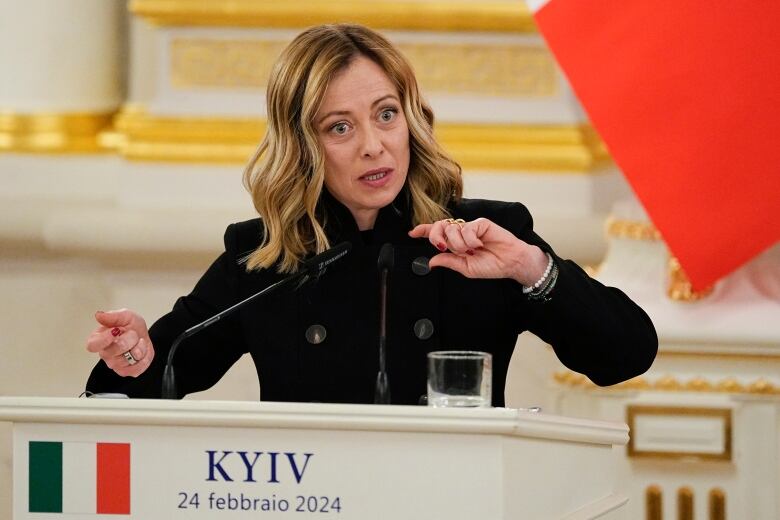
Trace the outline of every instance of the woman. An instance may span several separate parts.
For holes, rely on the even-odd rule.
[[[522,204],[463,199],[460,167],[440,148],[433,136],[433,113],[420,96],[410,64],[385,38],[361,25],[325,25],[304,31],[283,51],[272,72],[267,94],[268,132],[245,171],[245,181],[261,218],[229,226],[225,234],[225,251],[206,272],[190,295],[179,299],[172,310],[147,330],[143,318],[128,310],[95,314],[100,326],[91,334],[86,347],[102,357],[86,384],[91,392],[120,392],[139,397],[159,397],[163,365],[173,339],[184,330],[297,270],[302,260],[343,241],[352,242],[352,251],[318,279],[295,289],[282,290],[245,308],[183,343],[174,360],[179,395],[209,388],[246,352],[252,354],[261,382],[263,400],[372,403],[378,363],[378,250],[385,242],[395,245],[395,265],[389,297],[388,368],[394,404],[416,404],[426,389],[426,353],[443,349],[489,350],[494,356],[494,404],[502,407],[506,373],[518,333],[528,329],[552,345],[563,364],[604,386],[641,374],[650,366],[657,349],[656,333],[648,316],[619,290],[601,286],[572,262],[561,260],[533,230],[531,216]]]

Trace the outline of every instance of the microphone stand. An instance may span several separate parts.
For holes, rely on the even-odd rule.
[[[163,376],[161,397],[164,399],[177,399],[177,392],[175,384],[175,375],[172,361],[178,347],[181,342],[213,324],[254,300],[292,281],[304,276],[304,283],[308,278],[308,274],[304,272],[283,279],[224,310],[208,319],[187,329],[174,340],[169,351]]]
[[[393,267],[394,255],[393,245],[386,243],[381,248],[378,261],[378,265],[380,272],[380,320],[379,343],[379,370],[377,376],[375,390],[375,404],[390,404],[391,400],[390,386],[386,366],[386,361],[387,355],[386,351],[387,339],[386,331],[387,319],[387,295],[389,272]]]
[[[301,270],[275,283],[205,320],[187,329],[174,340],[169,350],[163,376],[161,392],[161,397],[165,399],[176,399],[178,394],[176,389],[174,368],[172,362],[177,349],[183,341],[227,316],[256,299],[275,290],[280,287],[301,278],[301,285],[308,280],[311,271],[316,271],[319,277],[328,265],[347,254],[352,246],[349,242],[344,242],[304,262]]]

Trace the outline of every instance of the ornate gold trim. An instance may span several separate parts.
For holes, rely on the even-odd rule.
[[[480,170],[547,170],[588,173],[608,160],[593,130],[586,126],[470,125],[439,123],[436,132],[441,142],[465,168]],[[101,142],[118,150],[121,155],[132,160],[197,162],[244,163],[255,150],[265,131],[265,123],[262,119],[248,118],[162,117],[149,114],[142,106],[126,106],[116,118],[114,131],[105,134]]]
[[[760,378],[752,383],[747,387],[747,392],[752,394],[771,395],[776,394],[780,394],[780,388],[764,378]]]
[[[425,94],[459,95],[523,99],[549,98],[556,95],[560,88],[560,76],[551,53],[540,43],[516,42],[445,42],[425,41],[405,42],[396,43],[415,68],[417,80]],[[169,43],[168,70],[170,84],[176,88],[199,89],[248,89],[259,93],[266,89],[273,64],[291,38],[273,37],[223,38],[183,35],[174,37]]]
[[[713,290],[712,286],[700,291],[693,290],[692,284],[680,265],[679,261],[676,257],[670,256],[667,266],[668,279],[667,296],[674,301],[685,302],[694,302],[709,296]],[[663,240],[662,236],[651,222],[634,221],[609,217],[605,225],[605,235],[611,239],[623,239],[653,241],[659,241]]]
[[[714,460],[732,460],[732,409],[724,408],[692,407],[682,406],[662,406],[628,405],[626,409],[626,421],[630,431],[635,431],[635,420],[638,415],[675,416],[688,416],[709,417],[722,419],[724,440],[723,453],[696,452],[652,451],[638,450],[634,443],[634,436],[630,435],[627,447],[627,453],[629,457],[642,458],[670,458],[674,459],[695,457],[699,459]]]
[[[658,352],[658,357],[703,357],[709,359],[739,360],[746,361],[780,361],[780,351],[778,354],[760,353],[747,353],[725,352],[707,352],[685,351],[678,351],[662,350]]]
[[[609,163],[611,159],[592,128],[587,125],[523,125],[501,124],[466,124],[437,123],[436,134],[442,144],[465,169],[506,170],[512,171],[525,170],[560,171],[588,173]]]
[[[605,233],[608,238],[654,241],[658,241],[662,240],[661,234],[650,222],[636,221],[615,218],[610,216],[605,223]]]
[[[694,493],[692,488],[688,486],[685,486],[678,489],[677,498],[677,520],[694,520]]]
[[[687,381],[683,387],[684,391],[699,392],[712,392],[715,388],[712,383],[701,377],[695,377],[692,379]]]
[[[323,23],[344,22],[360,23],[378,29],[393,29],[443,31],[527,32],[537,32],[532,15],[522,0],[508,1],[485,0],[481,2],[432,0],[343,0],[336,2],[329,0],[297,0],[293,1],[261,0],[132,0],[129,7],[130,12],[157,25],[180,26],[237,26],[241,27],[300,28]]]
[[[23,114],[7,112],[0,112],[0,151],[28,153],[96,153],[105,151],[98,140],[99,133],[110,125],[113,113],[55,113]]]
[[[698,291],[694,290],[690,281],[676,257],[670,255],[667,265],[668,280],[667,295],[671,300],[682,302],[694,302],[705,298],[711,294],[714,286]],[[609,217],[605,225],[607,238],[655,241],[664,240],[654,225],[648,222],[633,221]]]
[[[651,485],[646,488],[645,495],[646,520],[662,520],[663,516],[662,499],[662,489],[657,485]]]
[[[734,393],[746,393],[746,387],[739,383],[737,379],[733,377],[729,377],[716,383],[715,390],[713,390],[717,392]]]
[[[684,385],[672,376],[667,375],[660,378],[656,381],[652,388],[657,390],[678,392],[683,390]]]
[[[707,297],[713,292],[713,285],[699,291],[694,290],[692,285],[688,277],[682,268],[678,259],[671,255],[667,264],[668,279],[667,296],[674,301],[683,302],[694,302]]]
[[[113,131],[104,135],[102,141],[107,146],[113,147],[124,157],[131,160],[162,161],[197,163],[245,163],[255,150],[265,131],[265,122],[260,119],[152,116],[142,107],[127,105],[115,118]]]
[[[709,491],[708,498],[709,520],[726,520],[726,506],[725,508],[726,494],[721,488],[714,488]]]
[[[681,392],[728,393],[762,395],[780,395],[780,385],[776,385],[765,378],[760,378],[748,384],[742,384],[734,377],[728,377],[720,380],[714,381],[698,376],[684,381],[672,375],[666,375],[650,382],[646,377],[639,376],[619,384],[608,387],[599,387],[593,383],[585,376],[571,371],[560,371],[553,374],[553,380],[560,385],[575,388],[580,388],[588,390],[613,391],[637,390],[642,391]]]

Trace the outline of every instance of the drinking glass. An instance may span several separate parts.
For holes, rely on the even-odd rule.
[[[492,378],[492,357],[489,353],[477,351],[436,351],[428,353],[428,383],[427,387],[428,405],[435,407],[491,407]]]

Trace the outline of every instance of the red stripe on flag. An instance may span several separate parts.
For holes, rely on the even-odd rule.
[[[593,123],[650,216],[697,289],[705,287],[780,240],[780,72],[780,0],[752,0],[744,2],[715,2],[704,0],[552,0],[538,11],[535,20]]]
[[[97,514],[130,514],[130,444],[108,443],[97,443]]]

